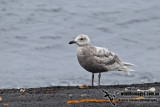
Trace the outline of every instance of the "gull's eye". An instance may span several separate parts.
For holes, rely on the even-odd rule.
[[[84,40],[84,38],[80,38],[80,40]]]

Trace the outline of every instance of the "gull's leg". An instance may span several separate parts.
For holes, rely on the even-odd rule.
[[[94,73],[92,73],[92,86],[94,86]]]
[[[101,73],[99,73],[98,78],[98,86],[100,86],[100,83]]]

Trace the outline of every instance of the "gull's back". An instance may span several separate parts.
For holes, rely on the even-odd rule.
[[[109,71],[118,70],[119,67],[122,66],[118,57],[113,53],[104,48],[92,46],[88,46],[86,47],[80,47],[78,48],[77,57],[80,64],[83,68],[90,72],[96,73],[101,72]]]

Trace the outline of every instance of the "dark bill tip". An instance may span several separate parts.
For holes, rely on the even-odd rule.
[[[75,41],[70,41],[69,44],[71,44],[75,43]]]

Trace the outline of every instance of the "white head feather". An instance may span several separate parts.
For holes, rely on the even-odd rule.
[[[77,45],[80,46],[85,46],[90,45],[90,40],[88,36],[83,34],[81,34],[77,36],[75,40],[74,40]]]

